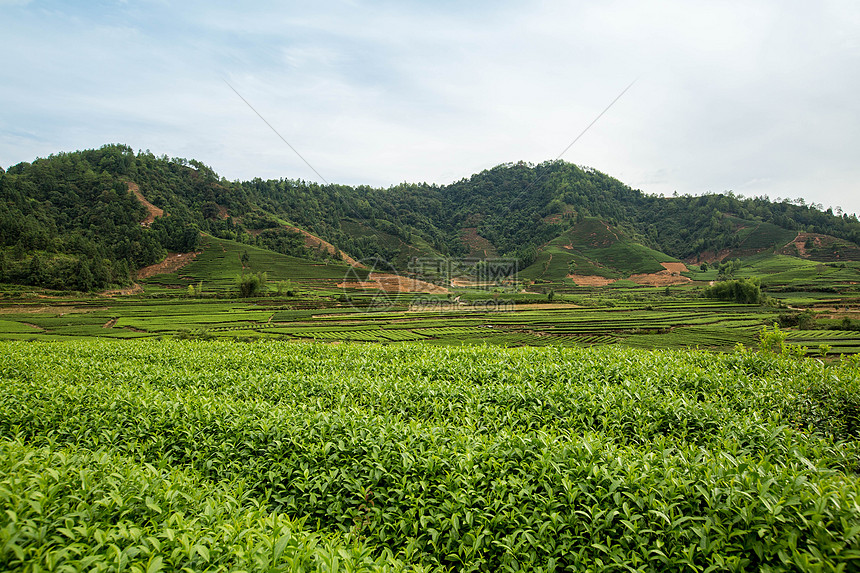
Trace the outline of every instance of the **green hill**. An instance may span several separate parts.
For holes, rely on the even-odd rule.
[[[108,145],[99,149],[62,153],[0,169],[0,282],[34,285],[48,288],[90,290],[129,284],[138,269],[162,260],[169,254],[200,250],[204,235],[291,257],[299,277],[301,264],[322,268],[341,259],[380,258],[405,271],[415,258],[483,256],[516,257],[526,279],[561,280],[571,271],[615,278],[658,271],[661,262],[715,260],[777,252],[825,262],[860,260],[860,223],[855,215],[837,214],[798,202],[774,203],[763,197],[745,198],[732,194],[663,198],[642,193],[601,172],[558,161],[532,165],[520,162],[500,165],[449,185],[402,184],[386,188],[315,183],[288,179],[229,182],[198,161],[136,152],[124,145]],[[193,277],[216,282],[226,282],[224,275],[201,272]]]
[[[521,272],[521,277],[530,280],[539,280],[553,282],[561,282],[570,274],[597,276],[613,279],[625,278],[633,274],[644,273],[655,273],[664,270],[661,262],[679,262],[675,258],[640,244],[627,236],[623,230],[612,227],[604,221],[594,217],[582,217],[567,230],[541,248],[535,262]]]
[[[200,241],[200,252],[191,262],[174,272],[158,274],[142,280],[146,285],[170,288],[185,288],[189,285],[196,285],[202,282],[206,290],[224,291],[234,289],[238,277],[243,274],[266,273],[269,284],[273,285],[279,281],[290,281],[294,287],[318,289],[327,288],[335,289],[351,271],[349,265],[329,260],[317,262],[276,253],[267,249],[204,235]],[[361,268],[354,271],[361,273]]]

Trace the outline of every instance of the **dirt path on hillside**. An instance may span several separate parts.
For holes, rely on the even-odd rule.
[[[291,225],[284,224],[283,227],[290,231],[297,232],[303,235],[305,239],[305,246],[317,249],[322,248],[330,254],[338,257],[352,266],[357,267],[364,267],[360,263],[330,243],[318,237],[307,231]]]
[[[616,241],[620,241],[620,240],[617,234],[610,228],[609,224],[604,221],[603,223],[606,228],[608,232],[612,234],[616,240]]]
[[[138,280],[161,274],[173,273],[193,261],[202,251],[187,253],[169,253],[164,260],[158,263],[139,269],[136,277]]]
[[[796,248],[800,257],[807,257],[808,253],[806,249],[806,241],[811,238],[815,246],[820,248],[822,245],[821,237],[815,234],[804,232],[799,232],[795,238],[783,247],[783,249],[793,244]]]
[[[113,289],[101,292],[100,295],[105,296],[115,296],[119,295],[124,296],[139,294],[143,292],[143,288],[137,283],[133,283],[132,286],[118,289]]]
[[[806,234],[801,232],[800,232],[792,242],[795,246],[798,252],[801,257],[806,257],[807,253],[805,245],[806,238],[802,236]]]
[[[127,184],[129,189],[135,196],[146,208],[148,212],[146,219],[141,224],[141,226],[150,227],[156,217],[160,217],[164,216],[164,211],[146,200],[139,188],[138,184],[129,181]]]

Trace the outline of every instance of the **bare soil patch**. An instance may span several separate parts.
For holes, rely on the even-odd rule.
[[[195,259],[202,251],[188,253],[168,253],[164,260],[158,263],[139,269],[136,276],[138,280],[161,274],[165,274],[175,272]]]
[[[860,254],[860,250],[849,242],[837,238],[829,235],[801,232],[778,252],[789,255],[796,255],[805,258],[816,258],[813,260],[832,259],[856,260]],[[808,241],[812,241],[812,247],[818,251],[810,253],[806,246]],[[832,252],[828,254],[820,250],[833,248]]]
[[[596,275],[583,275],[571,274],[567,276],[578,286],[605,286],[614,283],[618,279],[612,279]]]
[[[661,264],[665,269],[656,273],[644,273],[631,275],[628,279],[638,284],[654,286],[667,286],[692,282],[692,279],[679,274],[687,271],[687,267],[682,263],[662,262]]]
[[[664,267],[664,269],[672,273],[680,273],[689,271],[684,263],[680,262],[663,262],[659,263]]]
[[[477,227],[466,227],[461,230],[461,239],[469,249],[469,256],[489,257],[493,257],[497,256],[497,252],[493,244],[488,240],[477,233]]]
[[[630,275],[629,280],[641,285],[654,286],[667,286],[692,282],[691,278],[680,276],[676,276],[669,273],[666,274],[662,271],[658,273]]]
[[[665,269],[656,273],[644,273],[632,275],[627,279],[642,285],[659,286],[665,286],[692,282],[690,278],[682,276],[680,273],[688,270],[684,263],[677,263],[670,262],[666,263],[660,263]],[[580,275],[572,274],[567,276],[578,286],[605,286],[614,283],[618,279],[610,279],[605,277],[593,275]]]
[[[381,290],[387,292],[420,292],[432,294],[448,294],[448,289],[428,282],[392,274],[378,273],[369,273],[367,281],[351,281],[338,284],[339,288],[350,288],[376,290]]]
[[[809,258],[809,254],[806,248],[806,242],[811,239],[815,248],[820,248],[826,246],[830,243],[827,236],[813,233],[799,232],[796,237],[779,251],[781,254],[794,255],[805,258]],[[796,250],[796,253],[791,251]]]
[[[164,216],[164,211],[146,200],[139,188],[138,184],[131,182],[127,182],[128,188],[146,208],[148,212],[146,219],[141,224],[141,226],[150,227],[155,218]]]
[[[860,320],[860,309],[852,306],[842,306],[820,307],[816,306],[813,308],[818,318],[833,319],[849,318],[856,320]]]
[[[811,236],[810,234],[801,232],[797,236],[791,243],[797,248],[798,254],[802,257],[807,257],[807,252],[805,246],[806,240]],[[815,237],[813,240],[816,246],[820,246],[821,242],[819,237]]]

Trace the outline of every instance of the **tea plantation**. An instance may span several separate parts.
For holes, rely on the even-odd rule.
[[[3,343],[0,363],[0,569],[28,571],[402,571],[449,570],[498,571],[848,571],[860,568],[860,392],[860,367],[854,358],[831,363],[761,352],[645,351],[615,347],[557,348],[440,347],[407,342],[396,345],[324,344],[271,341],[253,344],[164,340]]]

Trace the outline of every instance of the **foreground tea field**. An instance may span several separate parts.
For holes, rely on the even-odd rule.
[[[355,344],[330,345],[274,341],[256,343],[96,340],[52,343],[3,342],[0,361],[0,570],[173,570],[334,571],[471,570],[642,571],[849,571],[860,567],[860,446],[860,368],[854,358],[830,364],[748,351],[722,354],[694,351],[649,352],[614,347],[554,348],[438,347],[413,343],[384,346]]]

